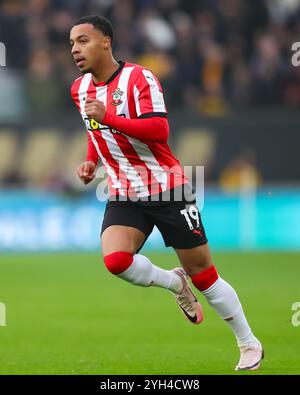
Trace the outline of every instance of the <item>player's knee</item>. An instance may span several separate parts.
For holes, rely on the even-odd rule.
[[[212,266],[213,266],[213,264],[210,260],[202,259],[204,260],[199,259],[191,263],[185,264],[184,267],[186,271],[189,276],[193,275],[198,274],[206,270]]]
[[[119,252],[114,252],[106,255],[105,257],[104,255],[104,262],[107,268],[112,274],[117,275],[123,272],[129,268],[133,261],[133,256],[132,254],[128,252],[118,251]]]

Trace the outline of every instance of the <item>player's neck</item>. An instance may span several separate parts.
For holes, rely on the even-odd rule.
[[[95,83],[102,83],[108,80],[113,74],[120,66],[120,64],[112,57],[104,61],[103,59],[103,61],[96,70],[93,70],[92,75],[93,75],[93,79]]]

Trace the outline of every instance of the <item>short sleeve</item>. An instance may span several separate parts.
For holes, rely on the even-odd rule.
[[[145,117],[158,116],[167,117],[167,112],[164,100],[162,89],[160,84],[158,80],[154,74],[150,70],[142,69],[135,81],[133,89],[134,89],[134,97],[135,105],[137,116],[142,118]]]

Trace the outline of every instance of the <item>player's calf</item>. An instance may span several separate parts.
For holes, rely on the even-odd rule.
[[[140,259],[139,265],[137,263],[137,259],[134,259],[134,255],[128,252],[119,251],[108,254],[104,258],[104,262],[108,270],[113,274],[120,278],[133,284],[143,286],[147,286],[151,285],[151,279],[152,265],[150,261],[148,262],[147,258],[143,260]]]
[[[227,322],[235,335],[241,351],[241,358],[237,368],[239,370],[249,370],[257,369],[259,366],[263,357],[262,348],[259,341],[254,335],[247,321],[237,294],[231,286],[219,276],[219,275],[214,265],[207,269],[191,277],[191,279],[196,288],[198,288],[206,298],[208,302],[215,310],[220,317]]]
[[[124,280],[136,285],[143,286],[156,286],[168,289],[176,293],[182,289],[182,282],[179,276],[171,270],[165,270],[153,265],[147,257],[139,254],[132,254],[128,252],[121,251],[117,251],[104,256],[104,262],[107,268],[111,273]]]

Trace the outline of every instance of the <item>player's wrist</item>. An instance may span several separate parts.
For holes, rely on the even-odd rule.
[[[98,159],[97,159],[93,157],[87,157],[86,160],[86,162],[92,162],[96,167],[98,163]]]
[[[113,125],[111,125],[111,124],[116,116],[106,111],[103,118],[101,122],[102,124],[107,126],[111,126],[113,127]]]
[[[106,110],[102,119],[101,124],[106,125],[108,115],[106,114],[108,114]]]

